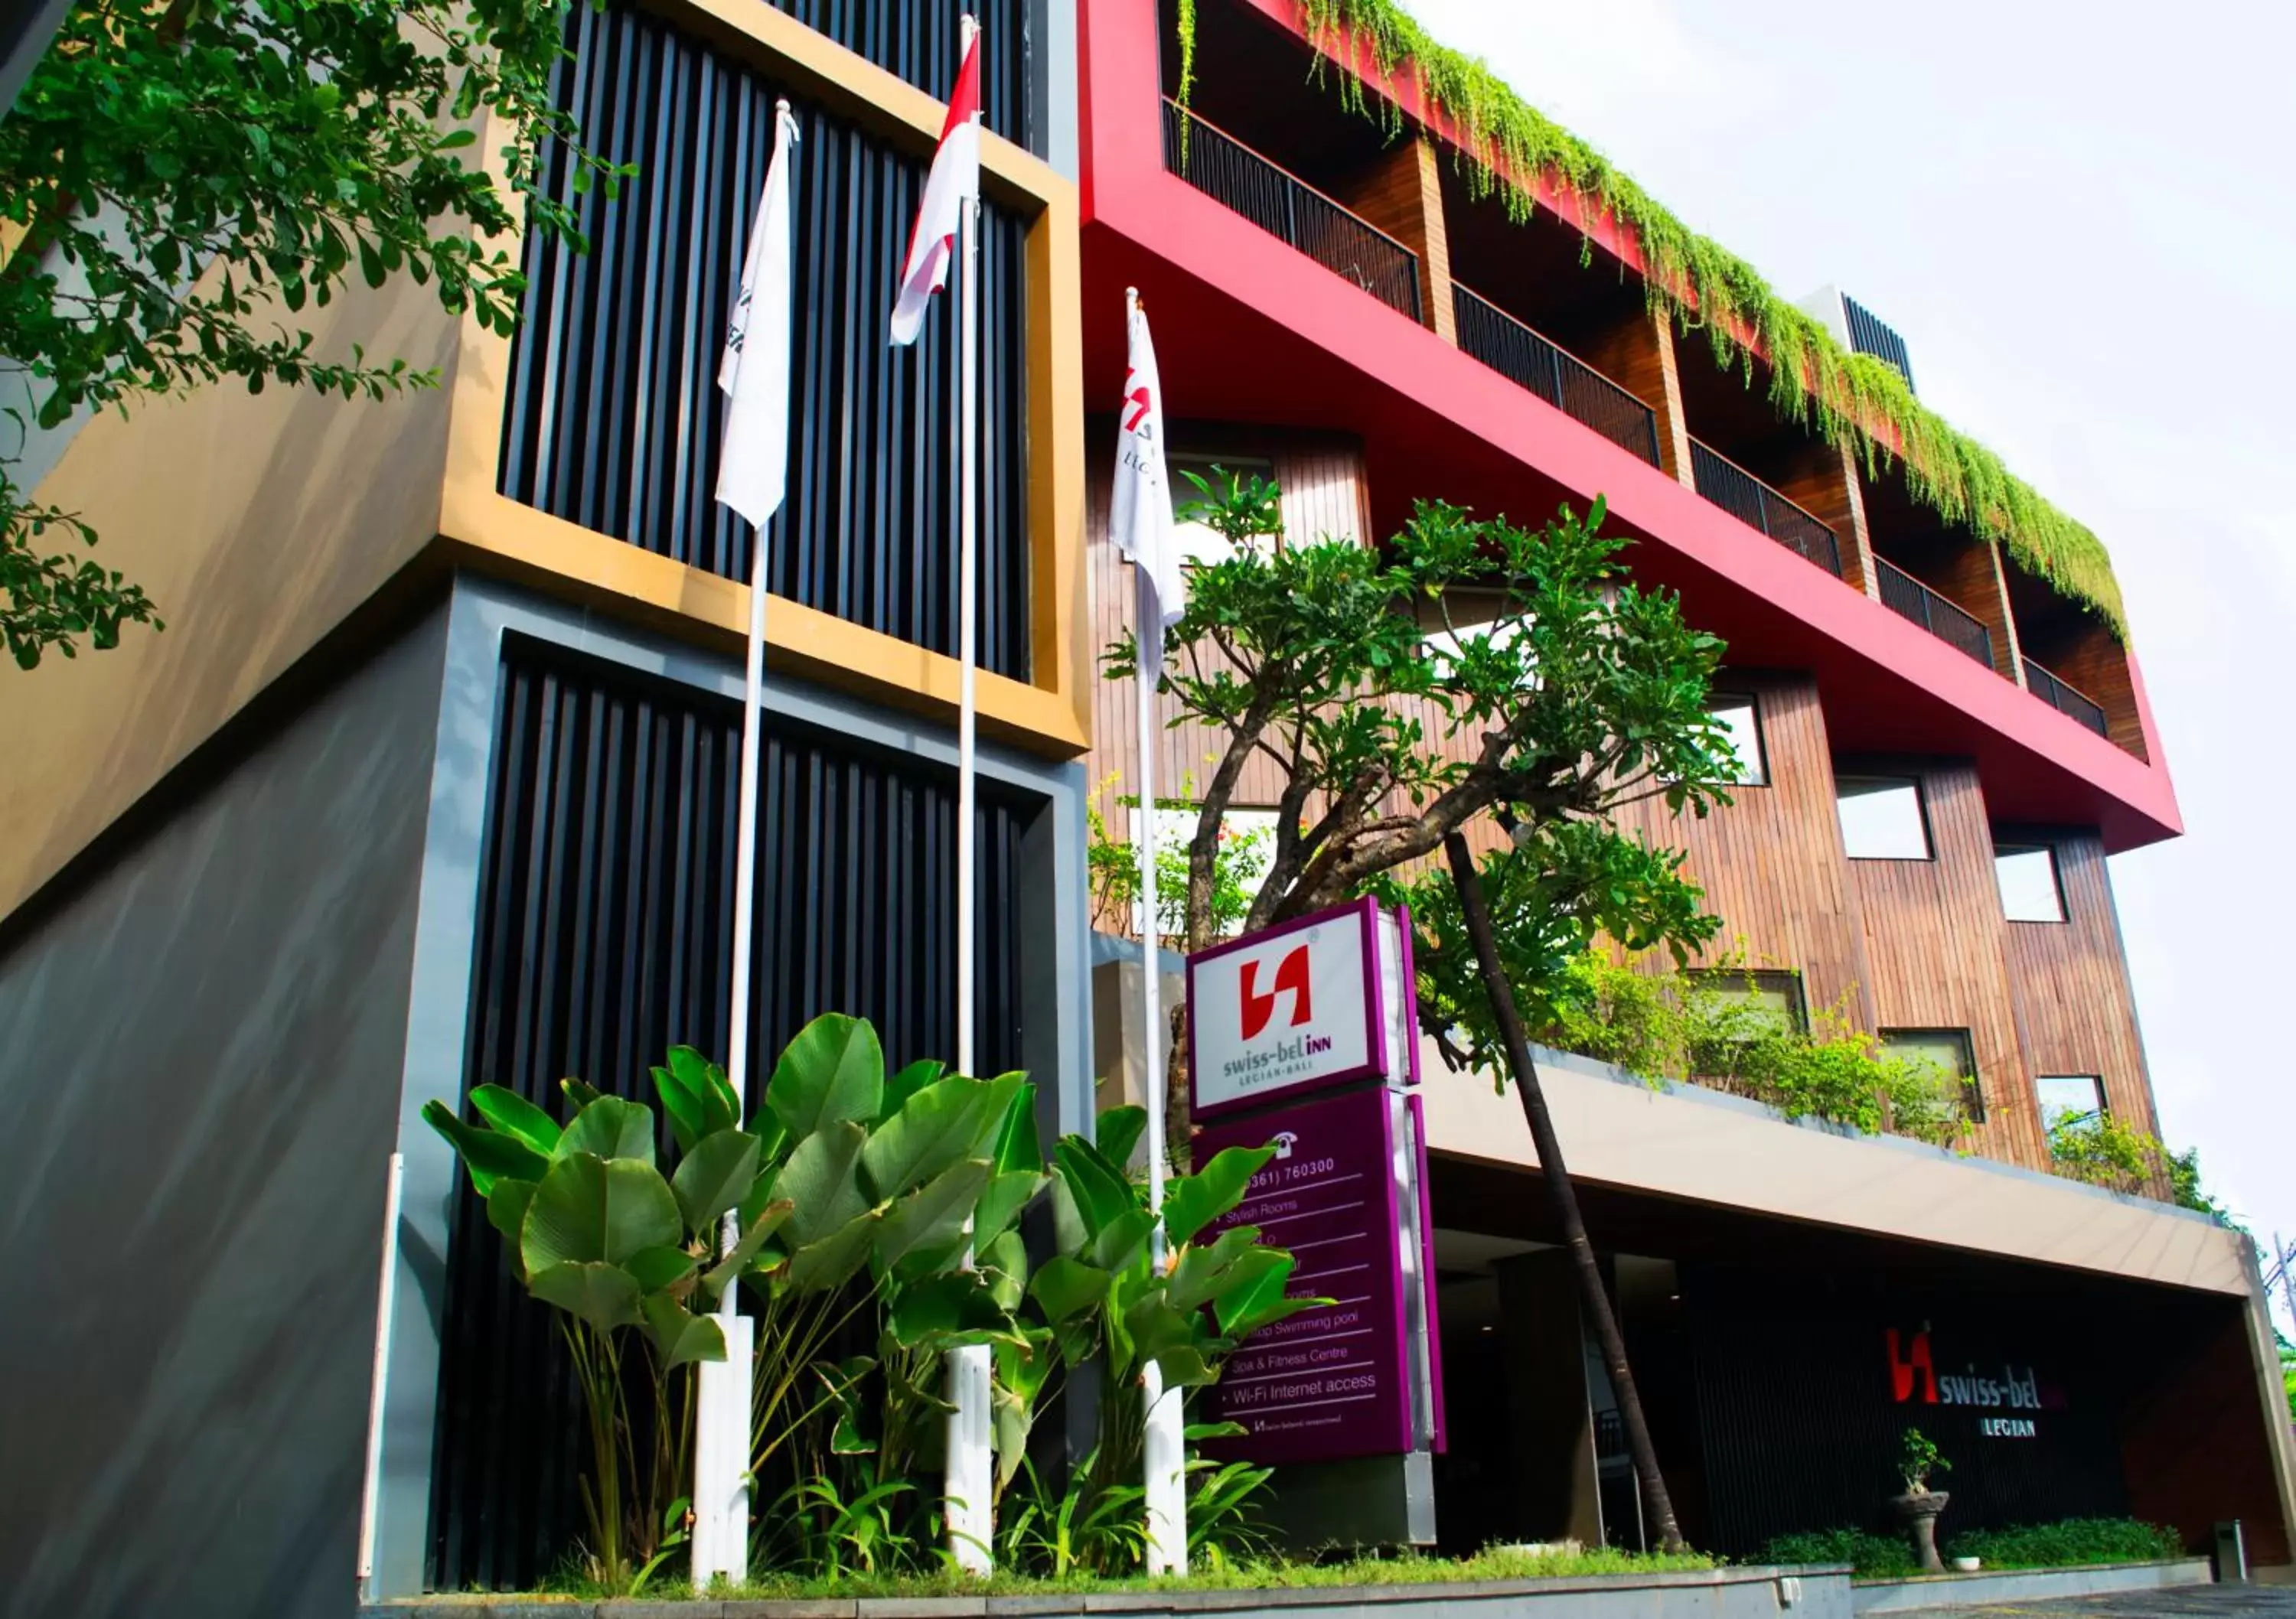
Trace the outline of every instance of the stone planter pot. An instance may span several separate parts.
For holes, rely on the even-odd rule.
[[[1940,1573],[1944,1571],[1936,1543],[1936,1521],[1949,1501],[1949,1492],[1925,1491],[1918,1493],[1906,1493],[1890,1498],[1890,1504],[1898,1517],[1907,1528],[1919,1566],[1924,1573]]]

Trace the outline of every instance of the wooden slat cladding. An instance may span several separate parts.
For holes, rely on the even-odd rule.
[[[576,5],[567,15],[572,60],[560,64],[555,93],[599,151],[640,168],[618,201],[573,194],[563,151],[550,151],[545,187],[576,208],[592,244],[586,255],[529,236],[522,325],[512,347],[499,478],[501,493],[547,513],[729,578],[749,576],[751,531],[713,500],[724,406],[714,380],[750,219],[771,153],[777,85],[645,12]],[[777,594],[946,655],[955,652],[955,471],[950,430],[956,326],[951,308],[937,311],[914,350],[890,348],[884,329],[926,167],[925,154],[895,150],[857,127],[792,97],[803,136],[793,160],[796,319],[789,500],[772,527],[771,587]],[[1026,222],[989,200],[980,231],[982,298],[981,665],[1022,681],[1030,676],[1027,356]]]
[[[1173,457],[1225,457],[1272,462],[1272,477],[1282,487],[1284,532],[1294,538],[1366,537],[1370,529],[1360,448],[1350,441],[1324,436],[1182,423],[1167,429]],[[1097,655],[1135,621],[1133,572],[1108,536],[1116,424],[1113,417],[1095,417],[1087,424],[1088,488],[1086,560],[1094,655]],[[1113,774],[1119,780],[1108,794],[1095,797],[1115,838],[1125,838],[1125,819],[1115,799],[1138,791],[1136,699],[1132,681],[1097,679],[1093,694],[1094,748],[1087,765],[1094,787]],[[1217,729],[1193,722],[1164,730],[1156,764],[1159,795],[1178,797],[1187,777],[1201,787],[1225,748],[1225,735]],[[1273,805],[1280,793],[1281,780],[1268,761],[1257,758],[1248,765],[1233,800],[1238,805]],[[1178,715],[1177,702],[1160,698],[1160,720],[1168,723]]]
[[[776,9],[939,99],[947,97],[957,72],[960,11],[978,17],[982,28],[981,86],[983,121],[988,130],[1037,151],[1030,85],[1036,52],[1029,30],[1030,0],[970,0],[961,8],[939,0],[768,0]]]
[[[480,886],[465,1086],[498,1083],[560,1115],[562,1075],[652,1102],[648,1069],[673,1042],[726,1049],[739,707],[516,639],[505,647]],[[815,1014],[840,1010],[873,1019],[893,1061],[948,1055],[954,1038],[954,773],[867,752],[767,718],[758,819],[764,895],[756,921],[757,999],[750,1108],[757,1108],[772,1056]],[[578,1532],[579,1410],[554,1315],[512,1281],[481,1203],[462,1183],[445,1265],[429,1585],[529,1589],[556,1567]],[[1017,1066],[1020,846],[1029,811],[985,794],[979,814],[980,979],[976,1005],[984,1072]]]
[[[1370,170],[1340,192],[1340,200],[1369,223],[1418,255],[1421,275],[1421,319],[1447,342],[1457,343],[1446,222],[1441,202],[1438,159],[1433,143],[1423,135],[1392,147]]]
[[[1835,805],[1834,776],[1824,715],[1814,682],[1797,676],[1724,670],[1715,690],[1750,695],[1756,699],[1770,785],[1733,788],[1733,804],[1705,817],[1671,815],[1662,800],[1650,799],[1622,813],[1620,825],[1654,843],[1686,850],[1688,874],[1706,890],[1706,908],[1723,920],[1723,931],[1703,962],[1740,952],[1751,965],[1800,971],[1811,1009],[1828,1008],[1847,995],[1846,1014],[1862,1026],[1874,1027],[1869,969],[1857,885],[1851,881]]]
[[[1930,861],[1857,860],[1849,863],[1865,927],[1875,1027],[1966,1029],[1970,1034],[1988,1120],[1974,1128],[1969,1143],[1977,1152],[2044,1169],[2048,1159],[2009,988],[1992,832],[1975,766],[1963,762],[1920,761],[1874,765],[1875,772],[1918,777],[1933,854]]]
[[[2004,922],[2005,959],[2016,1015],[2030,1074],[2038,1075],[2094,1075],[2102,1080],[2107,1108],[2117,1120],[2158,1136],[2158,1124],[2103,847],[2094,835],[2059,835],[2044,839],[2054,848],[2066,920],[2063,923]]]

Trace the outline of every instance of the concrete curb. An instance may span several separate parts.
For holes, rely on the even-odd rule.
[[[2068,1598],[2209,1583],[2214,1579],[2211,1565],[2205,1558],[2151,1562],[2079,1566],[2071,1567],[2021,1570],[1988,1570],[1853,1582],[1849,1595],[1854,1615],[1904,1613],[2008,1601]]]

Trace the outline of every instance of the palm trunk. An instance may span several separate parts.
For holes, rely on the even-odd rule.
[[[1685,1546],[1655,1454],[1620,1331],[1578,1206],[1538,1079],[1518,1007],[1500,962],[1486,902],[1471,852],[1463,836],[1454,830],[1444,840],[1465,922],[1493,1007],[1545,1181],[1579,1279],[1583,1306],[1594,1327],[1620,1405],[1632,1459],[1641,1481],[1646,1509],[1668,1553],[1681,1553]]]

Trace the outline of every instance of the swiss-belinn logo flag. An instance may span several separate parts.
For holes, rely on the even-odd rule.
[[[1897,1328],[1885,1329],[1886,1351],[1895,1402],[1908,1402],[1913,1397],[1918,1377],[1923,1403],[1937,1404],[1939,1397],[1928,1330],[1913,1333],[1901,1349],[1900,1335]]]
[[[1249,1041],[1266,1029],[1273,1015],[1277,996],[1287,993],[1291,996],[1292,1014],[1287,1026],[1297,1027],[1312,1020],[1309,947],[1304,943],[1286,954],[1276,966],[1270,988],[1263,993],[1258,987],[1259,961],[1244,961],[1241,980],[1242,1037]]]

